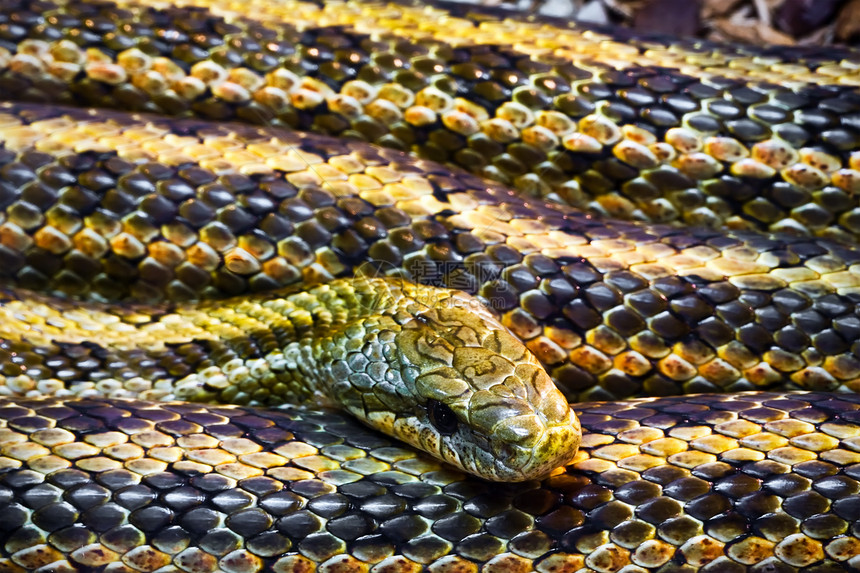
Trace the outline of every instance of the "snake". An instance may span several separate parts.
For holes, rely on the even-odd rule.
[[[860,60],[853,50],[760,49],[647,36],[447,3],[152,1],[15,1],[0,14],[0,282],[0,533],[0,571],[624,571],[834,571],[860,568],[859,286]]]

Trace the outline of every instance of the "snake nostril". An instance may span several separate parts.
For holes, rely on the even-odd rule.
[[[450,407],[436,400],[429,400],[427,406],[429,418],[432,424],[441,435],[451,435],[457,430],[458,422],[456,415]]]

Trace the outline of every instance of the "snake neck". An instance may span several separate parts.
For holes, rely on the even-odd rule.
[[[6,394],[96,395],[268,405],[288,402],[332,404],[325,398],[333,382],[332,364],[347,358],[344,353],[378,351],[381,344],[401,328],[395,318],[415,308],[416,300],[403,296],[396,281],[338,281],[301,292],[286,292],[173,306],[113,305],[58,300],[25,291],[5,291],[0,312],[0,350],[4,359],[4,388]]]
[[[395,372],[400,366],[394,351],[394,342],[405,320],[422,308],[421,303],[405,294],[397,280],[372,279],[368,280],[342,280],[283,297],[279,296],[187,306],[176,312],[182,321],[205,327],[227,327],[214,344],[230,348],[233,357],[225,363],[198,371],[177,381],[172,398],[194,401],[234,403],[245,394],[250,396],[249,404],[272,405],[287,403],[311,403],[350,408],[347,393],[337,388],[361,375],[366,392],[385,380],[390,367]]]

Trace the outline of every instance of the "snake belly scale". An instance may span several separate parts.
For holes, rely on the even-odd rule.
[[[575,404],[585,433],[576,457],[541,481],[497,485],[466,475],[330,411],[290,406],[277,410],[253,408],[278,400],[270,385],[240,385],[221,397],[237,405],[157,404],[139,398],[177,398],[158,383],[165,372],[177,378],[190,360],[219,362],[197,347],[152,357],[133,352],[106,357],[102,341],[44,339],[76,316],[73,303],[19,290],[3,291],[8,320],[1,349],[4,398],[0,402],[0,569],[11,571],[580,571],[834,571],[860,568],[860,444],[858,268],[858,133],[857,56],[850,51],[805,55],[606,35],[554,22],[519,22],[443,6],[281,2],[177,4],[138,2],[11,2],[0,17],[0,107],[0,272],[7,285],[89,300],[130,324],[183,308],[230,308],[178,301],[241,296],[303,284],[328,283],[355,274],[390,285],[421,283],[471,292],[497,314],[518,356],[534,356],[570,401],[608,400]],[[338,139],[288,131],[283,126],[343,136]],[[217,376],[192,388],[212,390],[224,382]],[[35,338],[14,328],[17,320],[34,326]]]

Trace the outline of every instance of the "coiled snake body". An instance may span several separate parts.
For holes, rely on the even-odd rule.
[[[10,2],[0,19],[0,165],[2,313],[0,428],[0,570],[7,571],[525,571],[828,571],[860,568],[860,306],[860,250],[854,246],[860,222],[860,62],[853,52],[789,54],[606,35],[553,22],[519,22],[451,7],[338,3],[200,1],[201,7],[137,0],[125,2]],[[538,478],[509,485],[471,477],[318,405],[258,409],[286,398],[317,401],[323,389],[343,393],[347,407],[373,425],[493,480]],[[574,405],[585,433],[575,458],[568,407],[549,386],[549,377]],[[530,471],[507,476],[505,459],[525,460]],[[150,401],[180,398],[228,401],[226,405]],[[311,360],[331,357],[325,381]],[[417,389],[415,403],[396,383]],[[297,338],[315,350],[295,350]]]

